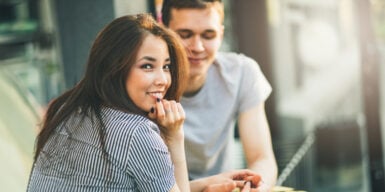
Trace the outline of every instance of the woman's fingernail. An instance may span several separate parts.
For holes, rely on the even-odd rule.
[[[152,113],[156,112],[155,111],[154,107],[151,107],[150,112]]]
[[[156,102],[160,102],[160,98],[155,99],[158,101]]]

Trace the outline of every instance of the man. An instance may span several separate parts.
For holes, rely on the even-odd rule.
[[[235,123],[237,122],[248,168],[261,175],[263,183],[260,187],[261,191],[269,190],[275,183],[277,175],[277,167],[272,148],[271,138],[264,108],[264,104],[271,92],[271,87],[265,78],[256,62],[250,58],[240,54],[218,52],[223,38],[224,28],[223,24],[224,16],[224,10],[223,3],[219,0],[164,0],[162,7],[162,23],[173,30],[181,37],[186,49],[190,63],[190,72],[188,86],[181,101],[183,107],[186,113],[185,128],[185,144],[189,175],[192,184],[197,179],[220,173],[232,169],[231,163],[233,153],[231,152]]]

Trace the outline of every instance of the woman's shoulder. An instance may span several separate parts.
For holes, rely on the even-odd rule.
[[[120,122],[131,121],[140,122],[144,122],[149,120],[148,118],[141,115],[132,113],[126,112],[120,110],[107,107],[103,107],[101,111],[102,113],[103,118],[107,121]]]
[[[138,114],[130,113],[125,112],[120,110],[105,107],[103,108],[102,109],[102,114],[104,122],[106,127],[112,131],[117,132],[113,130],[119,130],[120,134],[127,132],[133,133],[134,132],[138,130],[136,129],[150,129],[159,132],[159,130],[158,126],[147,117]]]
[[[101,114],[104,120],[107,121],[125,121],[129,120],[144,121],[148,120],[148,118],[141,115],[123,111],[118,109],[103,106],[101,109]]]

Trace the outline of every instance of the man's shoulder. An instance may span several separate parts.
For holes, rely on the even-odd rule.
[[[258,68],[259,66],[257,62],[253,59],[252,58],[241,53],[231,52],[218,52],[216,59],[217,64],[223,69],[226,71],[229,71],[234,72],[238,70],[244,71],[245,70],[254,70],[256,66]]]
[[[244,55],[245,54],[234,52],[218,52],[217,55],[217,59],[222,60],[220,59],[229,60],[239,60],[243,58],[244,57],[248,57]]]

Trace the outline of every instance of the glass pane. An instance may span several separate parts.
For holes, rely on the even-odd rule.
[[[276,153],[281,175],[286,175],[280,178],[280,184],[314,192],[339,191],[365,191],[367,187],[366,170],[363,154],[365,155],[363,135],[363,106],[361,92],[361,57],[356,7],[355,1],[345,0],[317,0],[313,1],[299,0],[268,0],[268,9],[274,74],[277,112],[279,123],[280,141],[274,145],[278,146]],[[297,162],[293,161],[293,157],[300,158]]]
[[[0,184],[3,191],[25,191],[33,160],[33,152],[36,136],[43,112],[43,108],[48,102],[52,98],[62,91],[63,82],[54,44],[52,35],[49,31],[49,25],[53,23],[46,22],[53,17],[48,14],[50,5],[44,4],[40,4],[36,1],[14,0],[7,0],[0,3],[0,118]],[[41,15],[44,19],[39,20]]]

